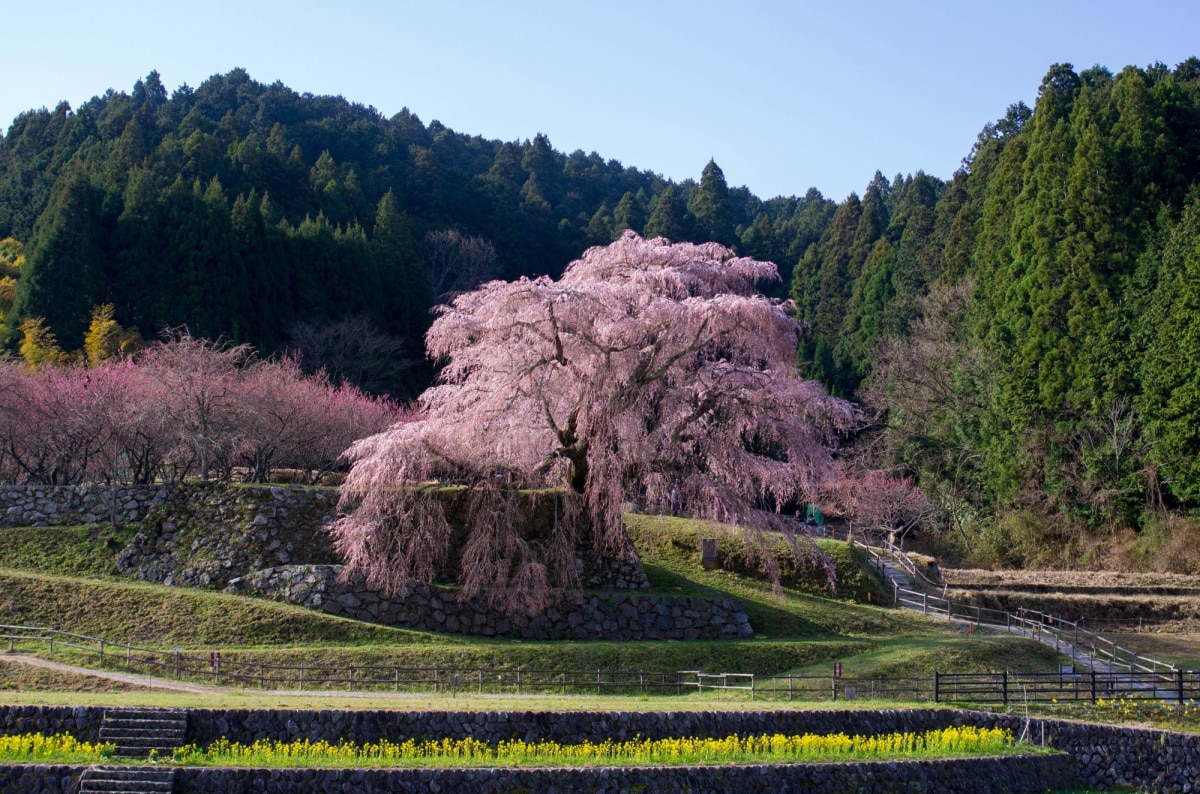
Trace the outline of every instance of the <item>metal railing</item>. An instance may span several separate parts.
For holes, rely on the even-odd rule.
[[[1159,674],[1175,672],[1177,668],[1172,664],[1136,653],[1084,627],[1081,623],[1023,607],[1016,613],[953,601],[945,597],[946,587],[930,580],[902,550],[886,540],[878,547],[859,542],[855,544],[867,553],[883,581],[892,583],[894,605],[977,626],[999,629],[1029,637],[1053,646],[1057,652],[1069,654],[1074,665],[1083,664],[1093,669],[1099,664],[1114,672]],[[887,576],[886,562],[893,562],[932,589],[942,589],[943,595],[931,595],[927,592],[902,588],[897,581]]]
[[[1139,672],[1155,674],[1175,672],[1175,665],[1141,655],[1083,627],[1079,623],[1048,614],[1022,608],[1017,613],[953,601],[942,596],[906,589],[893,582],[894,604],[955,621],[1004,630],[1037,640],[1072,658],[1073,664],[1085,663],[1090,669],[1100,664],[1112,671]]]

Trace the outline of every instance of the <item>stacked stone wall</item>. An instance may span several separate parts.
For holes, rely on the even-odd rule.
[[[81,776],[86,767],[61,765],[25,764],[23,765],[0,765],[0,792],[7,794],[76,794],[79,789]]]
[[[1026,720],[1013,715],[993,715],[977,713],[970,716],[974,724],[989,727],[996,726],[1010,729],[1018,736],[1026,736],[1029,741],[1062,750],[1073,759],[1080,784],[1100,790],[1129,789],[1188,794],[1200,791],[1200,735],[1168,731],[1045,719]]]
[[[61,526],[106,523],[139,524],[139,531],[118,562],[121,572],[139,579],[173,585],[225,587],[234,579],[273,567],[300,564],[335,564],[339,562],[324,526],[337,516],[337,489],[293,486],[239,485],[212,482],[145,486],[80,485],[76,486],[0,486],[0,526]],[[581,581],[587,589],[639,589],[650,585],[631,547],[606,556],[581,551],[579,559]],[[545,522],[552,509],[532,498],[531,510],[537,522]],[[447,498],[453,512],[459,509],[452,494]]]
[[[582,794],[617,794],[621,792],[690,792],[694,794],[725,794],[734,791],[750,794],[784,794],[816,791],[843,794],[862,792],[954,792],[958,794],[1032,793],[1070,785],[1072,778],[1067,758],[1059,756],[1027,756],[1006,758],[931,760],[889,763],[857,763],[688,767],[640,767],[553,769],[246,770],[189,768],[177,771],[176,791],[186,794],[224,794],[231,791],[266,794],[302,791],[322,794],[444,791],[466,794],[496,794],[514,792],[578,792]]]
[[[323,527],[336,516],[338,496],[336,489],[283,486],[238,486],[210,483],[174,485],[169,499],[152,511],[141,523],[140,529],[118,560],[119,571],[140,580],[195,587],[225,587],[235,579],[265,568],[294,563],[331,564],[337,562],[329,538]]]
[[[683,598],[644,595],[567,593],[560,596],[550,608],[533,617],[511,616],[487,607],[480,599],[461,604],[452,590],[422,586],[411,588],[405,596],[390,599],[358,582],[338,582],[341,566],[280,566],[233,580],[225,591],[272,598],[359,620],[431,631],[491,637],[508,637],[535,640],[575,639],[640,640],[677,640],[746,638],[754,635],[747,615],[734,599]]]
[[[153,508],[167,502],[173,490],[168,486],[124,486],[110,487],[101,485],[56,487],[50,486],[8,486],[0,486],[0,526],[64,526],[94,524],[107,522],[128,523],[141,521]]]
[[[373,742],[380,739],[473,738],[491,742],[514,739],[572,742],[689,736],[714,737],[768,733],[839,733],[870,735],[902,731],[917,732],[957,725],[1006,728],[1029,742],[1062,750],[1069,767],[1060,767],[1042,757],[994,760],[996,768],[972,759],[976,777],[994,788],[970,788],[972,774],[953,772],[954,765],[923,767],[907,763],[830,765],[737,768],[744,777],[704,778],[713,771],[675,770],[676,778],[647,778],[648,770],[607,770],[608,778],[555,778],[554,786],[611,792],[645,784],[650,790],[675,789],[691,781],[696,791],[743,789],[760,779],[770,786],[781,785],[836,786],[880,780],[894,781],[882,790],[926,790],[910,783],[947,791],[995,791],[999,781],[1016,791],[1024,778],[1005,776],[1006,764],[1045,775],[1043,789],[1059,787],[1057,775],[1066,768],[1074,778],[1069,784],[1098,790],[1131,789],[1180,794],[1198,791],[1197,772],[1200,767],[1200,735],[1157,730],[947,709],[726,711],[720,712],[549,712],[218,710],[193,709],[188,712],[188,740],[203,745],[223,737],[245,743],[259,739]],[[103,708],[0,705],[0,735],[68,732],[83,740],[96,741]],[[230,778],[209,778],[191,771],[182,791],[276,791],[268,781],[290,780],[283,771],[242,771]],[[33,792],[68,790],[32,787],[40,778],[27,767],[0,767],[0,791]],[[315,772],[296,771],[292,783],[325,792],[325,781],[348,782],[346,769]],[[492,770],[478,778],[454,778],[454,785],[483,787],[446,790],[492,791],[516,771]],[[47,786],[56,785],[67,775],[60,766],[46,773]],[[396,785],[417,772],[387,772]],[[464,770],[449,770],[446,782]],[[219,789],[215,780],[225,780],[229,788]],[[533,780],[526,787],[544,791]],[[418,775],[413,785],[429,783]],[[790,789],[746,788],[750,791]]]

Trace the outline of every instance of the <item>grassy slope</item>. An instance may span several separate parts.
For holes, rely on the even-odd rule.
[[[333,617],[299,607],[206,591],[130,582],[103,581],[0,569],[0,621],[58,628],[118,642],[152,647],[263,646],[323,644],[358,645],[367,643],[454,642],[449,639]]]
[[[116,558],[134,536],[137,527],[125,525],[116,527],[104,526],[0,528],[0,567],[81,577],[117,576]]]
[[[981,671],[998,670],[1057,671],[1057,655],[1034,640],[1005,636],[967,636],[953,627],[907,612],[879,609],[866,605],[818,597],[786,586],[780,595],[775,594],[768,582],[725,570],[705,571],[699,564],[699,536],[711,537],[718,530],[705,522],[650,516],[627,516],[630,532],[642,556],[643,564],[657,591],[698,594],[707,588],[731,594],[741,601],[759,635],[758,639],[844,637],[861,639],[866,643],[858,653],[832,657],[790,667],[785,671],[801,675],[826,675],[830,658],[843,661],[843,676],[929,676],[936,670]],[[869,591],[876,600],[878,591],[872,588],[870,569],[861,558],[861,552],[851,551],[845,543],[820,541],[821,548],[831,554],[837,567],[839,580],[861,595]],[[722,552],[732,557],[737,548],[736,538],[725,536]],[[822,577],[811,577],[802,587],[809,591],[820,587]],[[794,574],[793,583],[802,577]]]
[[[801,671],[824,675],[831,660],[860,660],[846,674],[883,674],[948,667],[1053,669],[1033,643],[1011,638],[964,642],[952,629],[914,615],[811,594],[824,587],[824,575],[781,565],[787,586],[778,591],[753,575],[728,529],[722,537],[723,563],[733,570],[704,571],[699,562],[699,537],[711,535],[713,527],[685,519],[630,516],[631,533],[638,544],[655,593],[678,595],[730,595],[741,601],[759,635],[746,641],[646,642],[565,642],[543,643],[467,638],[395,629],[336,618],[269,601],[114,579],[112,563],[123,542],[120,534],[97,528],[1,530],[0,563],[23,570],[0,570],[0,622],[47,625],[148,647],[220,648],[227,659],[288,664],[304,661],[307,665],[498,666],[586,669],[706,670],[765,674]],[[837,563],[841,593],[876,598],[880,591],[867,566],[843,543],[823,545]],[[104,576],[101,582],[79,576]]]

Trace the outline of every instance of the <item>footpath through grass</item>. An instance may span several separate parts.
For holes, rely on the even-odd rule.
[[[953,627],[911,613],[874,606],[883,591],[861,552],[843,543],[821,541],[838,570],[838,598],[827,597],[824,570],[793,563],[781,545],[774,550],[784,586],[777,588],[754,571],[737,530],[688,519],[631,515],[626,518],[653,587],[652,594],[736,598],[749,615],[757,635],[750,640],[538,642],[439,634],[388,627],[334,617],[295,606],[210,591],[133,582],[114,576],[115,560],[131,530],[105,527],[25,529],[0,529],[0,622],[47,626],[103,638],[108,642],[206,655],[218,649],[227,663],[320,667],[495,668],[551,670],[660,671],[698,670],[735,673],[828,675],[834,661],[841,661],[845,676],[932,675],[933,670],[1055,669],[1055,660],[1036,642],[1007,637],[967,637]],[[0,692],[57,686],[61,682],[6,665],[0,668]],[[700,538],[718,536],[724,568],[706,572],[700,563]],[[55,659],[82,666],[96,666],[97,658],[67,651],[54,654]],[[61,680],[63,687],[76,687],[72,680]]]
[[[144,692],[84,692],[52,691],[4,693],[0,701],[21,705],[122,707],[137,706],[172,708],[324,711],[381,710],[481,712],[659,712],[694,711],[855,710],[875,707],[898,708],[932,708],[933,704],[865,700],[803,703],[783,700],[754,700],[745,692],[708,692],[683,695],[641,696],[615,695],[483,694],[462,692],[455,694],[365,692],[347,693],[309,693],[238,690],[208,694],[183,693],[152,688]]]

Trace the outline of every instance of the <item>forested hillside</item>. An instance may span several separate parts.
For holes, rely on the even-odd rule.
[[[819,244],[809,249],[794,270],[793,295],[814,333],[809,341],[814,371],[835,389],[858,397],[877,424],[859,439],[860,453],[873,463],[916,473],[926,491],[936,496],[964,540],[1016,561],[1047,551],[1034,548],[1049,535],[1065,543],[1083,531],[1138,526],[1161,511],[1200,505],[1200,112],[1200,61],[1192,59],[1176,67],[1126,68],[1115,76],[1100,66],[1079,72],[1058,64],[1044,77],[1035,108],[1014,104],[1003,119],[986,126],[961,169],[946,186],[921,176],[890,183],[877,174],[862,196],[840,204]],[[1001,516],[985,531],[978,529],[988,516]]]
[[[759,200],[744,189],[729,189],[718,166],[710,162],[699,183],[677,184],[593,154],[556,152],[544,136],[517,143],[464,135],[404,111],[388,119],[370,107],[255,82],[241,69],[168,94],[155,72],[136,84],[131,94],[109,91],[73,110],[66,104],[18,116],[0,143],[0,239],[11,237],[25,245],[24,263],[6,308],[9,345],[16,347],[22,320],[42,316],[64,350],[80,348],[94,306],[113,304],[116,322],[151,339],[165,326],[187,325],[193,334],[252,343],[267,352],[288,344],[296,322],[311,328],[365,315],[377,331],[409,339],[409,356],[421,358],[420,341],[436,299],[485,278],[557,273],[589,245],[610,243],[626,228],[677,239],[740,241],[757,256],[788,264],[818,237],[831,205],[813,190],[805,199]]]
[[[836,393],[859,401],[867,423],[843,456],[854,467],[916,477],[966,551],[1030,560],[1039,539],[1099,536],[1122,528],[1153,529],[1165,511],[1179,517],[1200,503],[1200,59],[1173,68],[1049,68],[1033,109],[1019,102],[984,129],[949,182],[922,173],[872,178],[862,192],[837,204],[811,189],[801,197],[762,199],[731,186],[711,161],[696,180],[677,183],[593,154],[557,152],[544,136],[512,143],[471,137],[403,111],[388,120],[372,108],[255,82],[241,69],[169,95],[154,72],[127,94],[110,91],[72,110],[66,105],[21,115],[0,142],[0,240],[0,306],[11,351],[33,332],[51,331],[65,350],[81,349],[96,307],[112,304],[111,321],[151,339],[165,326],[187,325],[193,334],[251,343],[267,353],[290,345],[361,385],[409,396],[428,382],[429,372],[413,368],[433,303],[488,278],[558,273],[588,246],[610,242],[628,227],[649,237],[728,243],[744,254],[777,262],[809,332],[802,342],[801,365]],[[395,360],[399,366],[371,380],[330,350],[339,333]]]

